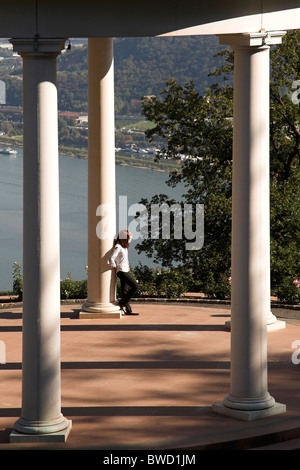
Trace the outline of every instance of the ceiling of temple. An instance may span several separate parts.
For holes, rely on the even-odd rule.
[[[300,13],[299,0],[231,0],[168,0],[93,0],[7,0],[1,3],[0,26],[0,37],[31,37],[37,34],[44,37],[104,37],[209,34],[215,34],[245,32],[254,32],[262,30],[293,29],[300,28]]]

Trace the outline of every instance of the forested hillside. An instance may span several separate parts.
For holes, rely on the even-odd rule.
[[[212,79],[207,75],[214,69],[220,66],[221,59],[214,55],[221,49],[216,36],[190,37],[146,38],[117,38],[114,43],[115,61],[115,109],[117,114],[136,114],[140,112],[140,98],[145,95],[158,94],[164,87],[167,80],[172,77],[183,84],[192,79],[200,92],[212,83]],[[67,50],[58,58],[58,75],[59,109],[87,112],[87,45],[74,46]],[[14,62],[14,67],[8,66],[6,61],[2,61],[0,68],[0,79],[5,81],[7,90],[7,105],[22,106],[22,65],[20,60]],[[3,56],[1,48],[0,56]]]
[[[115,41],[115,66],[116,112],[135,112],[140,109],[140,97],[146,95],[156,95],[163,90],[166,82],[171,77],[182,83],[193,80],[198,90],[202,91],[215,80],[207,76],[214,69],[220,66],[221,62],[220,58],[213,57],[220,48],[217,37],[213,36],[205,37],[195,37],[145,38],[120,38]]]

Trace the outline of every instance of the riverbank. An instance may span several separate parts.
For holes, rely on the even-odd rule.
[[[23,139],[19,136],[15,137],[1,136],[0,139],[0,145],[2,145],[6,147],[11,146],[17,148],[22,148],[23,146]]]
[[[115,157],[115,161],[116,165],[124,166],[128,166],[145,170],[149,170],[161,172],[168,173],[173,169],[179,168],[179,162],[165,161],[156,162],[151,158],[147,157],[139,158],[135,156],[130,156],[120,153],[116,152]],[[86,160],[88,159],[88,150],[85,148],[69,147],[63,146],[59,146],[59,154],[70,157],[75,158]],[[0,141],[0,145],[7,147],[23,148],[23,141],[20,136],[12,137],[1,136]]]
[[[148,170],[163,172],[168,173],[174,169],[178,169],[180,165],[179,163],[171,161],[162,161],[157,162],[151,157],[141,157],[141,158],[131,155],[115,152],[115,161],[116,165],[133,167],[141,169]],[[88,153],[86,149],[75,148],[71,147],[59,146],[59,152],[64,155],[77,158],[84,159],[88,159]]]

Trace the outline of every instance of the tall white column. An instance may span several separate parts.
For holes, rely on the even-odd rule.
[[[59,178],[58,155],[57,102],[56,73],[56,57],[64,46],[64,39],[11,39],[14,49],[23,57],[23,113],[24,129],[23,152],[23,250],[23,354],[22,377],[22,415],[15,424],[10,440],[14,442],[27,442],[48,440],[57,441],[65,441],[69,432],[71,423],[61,413],[60,352],[60,243],[59,220]]]
[[[221,404],[213,405],[216,411],[243,419],[250,420],[285,411],[285,405],[277,404],[268,391],[267,368],[267,318],[270,311],[269,204],[269,45],[280,42],[283,32],[271,36],[264,33],[252,34],[245,34],[221,37],[221,43],[231,45],[234,50],[234,93],[233,146],[232,217],[232,278],[231,313],[231,390]]]
[[[99,318],[104,317],[121,318],[121,311],[116,303],[115,282],[115,274],[107,263],[112,249],[116,228],[116,218],[115,141],[114,94],[113,38],[88,38],[88,119],[89,123],[88,144],[88,290],[88,297],[83,305],[80,314],[80,318]]]

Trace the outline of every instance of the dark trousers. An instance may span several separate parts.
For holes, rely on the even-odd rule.
[[[131,274],[128,272],[119,271],[117,274],[121,282],[121,305],[123,306],[127,306],[129,301],[133,296],[135,294],[138,292],[138,284]]]

